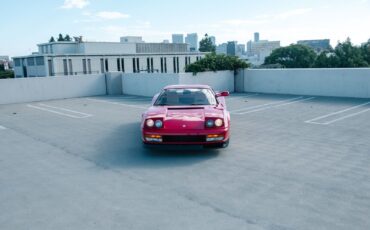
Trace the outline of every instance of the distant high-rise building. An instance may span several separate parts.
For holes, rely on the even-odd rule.
[[[227,55],[232,56],[236,56],[237,54],[237,42],[235,41],[229,41],[227,44]]]
[[[236,54],[237,56],[241,56],[246,54],[246,48],[245,44],[237,44],[237,50]]]
[[[280,41],[276,41],[260,40],[259,36],[259,32],[254,34],[254,40],[256,41],[249,41],[247,44],[247,56],[248,56],[250,60],[255,60],[251,63],[255,65],[260,65],[264,63],[265,58],[271,54],[274,49],[280,48]]]
[[[254,35],[254,42],[259,42],[260,40],[260,36],[258,32],[255,32]]]
[[[172,43],[184,43],[184,35],[182,34],[172,34]]]
[[[216,53],[219,54],[227,54],[227,43],[223,43],[217,46],[216,47]]]
[[[216,46],[216,40],[215,36],[209,36],[209,38],[214,46],[215,44]]]
[[[187,34],[186,38],[185,39],[185,43],[189,44],[189,50],[192,51],[197,51],[198,49],[198,37],[197,33],[190,33],[192,34]]]
[[[311,48],[316,52],[319,53],[326,50],[330,50],[331,48],[330,43],[330,39],[324,39],[320,40],[301,40],[296,43],[298,44],[307,46]]]

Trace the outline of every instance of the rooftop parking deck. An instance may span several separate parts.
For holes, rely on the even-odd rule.
[[[142,147],[140,137],[140,124],[141,114],[149,105],[151,98],[131,96],[106,96],[5,105],[0,106],[0,229],[199,229],[370,229],[370,99],[361,99],[259,94],[234,94],[227,98],[228,108],[231,113],[232,130],[230,147],[219,150],[207,150],[197,147],[176,147],[151,150]]]

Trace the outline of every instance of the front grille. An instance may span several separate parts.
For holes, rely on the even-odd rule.
[[[192,135],[188,136],[162,136],[163,142],[206,142],[206,136],[202,135]]]

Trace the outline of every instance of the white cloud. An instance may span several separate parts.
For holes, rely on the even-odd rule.
[[[121,12],[109,11],[102,11],[100,12],[99,12],[95,15],[98,17],[105,20],[111,20],[118,19],[129,18],[130,16],[131,15],[120,13]]]
[[[61,8],[68,9],[77,8],[81,9],[85,7],[91,3],[87,0],[65,0],[64,3]]]

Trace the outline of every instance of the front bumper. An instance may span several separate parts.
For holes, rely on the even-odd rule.
[[[178,132],[170,130],[142,130],[142,141],[147,144],[162,145],[179,145],[177,144],[186,145],[209,145],[221,143],[226,143],[229,139],[229,129],[224,128],[222,129],[216,129],[194,130],[188,130],[185,132]]]

